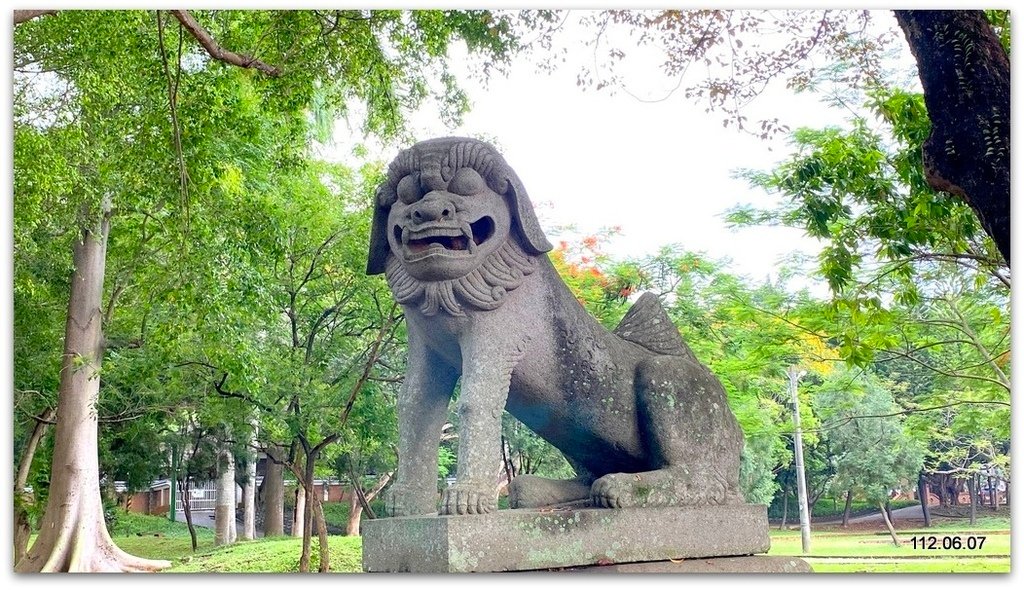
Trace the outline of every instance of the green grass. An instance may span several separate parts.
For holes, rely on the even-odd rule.
[[[838,527],[812,529],[812,551],[806,556],[801,555],[800,530],[771,531],[772,545],[769,555],[804,557],[818,573],[1006,573],[1010,571],[1010,522],[1009,517],[981,517],[973,527],[962,519],[950,518],[936,519],[936,525],[928,529],[905,529],[896,531],[904,545],[895,548],[882,524],[877,531],[846,531]],[[170,560],[173,564],[168,573],[206,572],[257,573],[290,573],[298,571],[298,560],[301,553],[301,539],[284,537],[239,542],[228,547],[213,547],[213,530],[197,527],[199,546],[197,552],[192,553],[187,528],[183,522],[172,523],[165,518],[121,513],[111,531],[114,542],[129,553],[145,557]],[[330,536],[331,572],[361,572],[361,541],[360,537]],[[940,538],[944,536],[986,536],[982,549],[915,549],[910,540],[919,535],[933,535]],[[319,561],[317,541],[314,536],[311,565],[315,571]]]
[[[115,543],[128,553],[142,557],[172,561],[172,567],[164,572],[173,573],[298,573],[298,563],[301,553],[301,539],[290,537],[262,538],[252,541],[241,541],[226,547],[214,547],[214,533],[210,528],[196,527],[198,548],[193,554],[188,529],[184,522],[171,522],[167,518],[129,513],[120,513],[110,532]],[[361,541],[360,537],[330,536],[329,540],[331,572],[361,572]],[[312,545],[311,567],[315,571],[319,563],[319,542],[313,536]],[[347,520],[347,509],[343,513]]]
[[[771,531],[772,545],[769,555],[803,557],[817,573],[1008,573],[1010,569],[1010,520],[1005,517],[978,518],[976,525],[968,525],[966,521],[938,521],[932,528],[897,530],[902,546],[896,547],[882,525],[877,533],[863,531],[847,532],[837,528],[811,531],[811,552],[803,556],[799,530]],[[958,537],[963,544],[968,536],[985,536],[985,541],[980,549],[941,549],[943,537]],[[911,539],[922,536],[936,536],[938,549],[926,549],[919,545],[915,546]]]
[[[301,538],[278,537],[236,543],[229,546],[198,553],[175,561],[173,567],[164,571],[171,573],[288,573],[298,572],[298,564],[301,553]],[[331,536],[329,540],[331,572],[361,572],[361,537]],[[315,537],[312,541],[311,570],[316,571],[319,563],[319,545]]]
[[[931,559],[882,561],[878,560],[850,561],[807,559],[815,573],[936,573],[940,574],[957,573],[1006,573],[1010,571],[1009,558],[975,558],[971,559]]]

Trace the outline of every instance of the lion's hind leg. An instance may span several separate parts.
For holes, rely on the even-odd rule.
[[[650,463],[660,468],[636,473],[614,473],[599,478],[591,488],[591,501],[596,506],[618,508],[645,506],[721,504],[742,502],[738,482],[740,455],[743,444],[743,435],[728,405],[722,386],[706,368],[688,359],[672,356],[657,356],[642,362],[637,371],[638,413],[640,433],[652,455]]]

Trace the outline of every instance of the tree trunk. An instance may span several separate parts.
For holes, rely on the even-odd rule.
[[[349,516],[346,528],[346,535],[351,536],[358,536],[360,533],[360,528],[362,509],[361,503],[355,489],[353,489],[349,501],[350,510],[349,511]]]
[[[896,533],[892,523],[886,510],[885,504],[879,501],[878,505],[881,510],[882,515],[884,521],[893,541],[895,546],[900,547],[901,543]]]
[[[299,573],[308,573],[311,559],[311,541],[313,521],[316,500],[314,486],[314,457],[306,455],[304,469],[302,476],[302,482],[304,490],[304,516],[302,528],[302,549],[300,557],[299,568]]]
[[[784,490],[783,501],[783,512],[781,521],[779,529],[782,530],[784,529],[786,525],[788,508],[789,488],[788,483]]]
[[[243,531],[242,536],[243,540],[252,540],[256,539],[255,520],[256,486],[255,463],[247,464],[246,472],[247,478],[246,483],[242,486],[243,516]]]
[[[191,476],[186,475],[182,480],[179,480],[178,484],[187,526],[190,534],[192,551],[195,552],[197,549],[197,536],[193,520],[190,500]],[[174,510],[174,505],[169,509]]]
[[[235,485],[235,464],[233,455],[230,450],[222,449],[218,461],[217,493],[215,511],[215,546],[227,545],[235,542],[237,535]]]
[[[846,497],[845,504],[842,521],[842,525],[844,528],[849,526],[849,521],[852,505],[852,490],[848,490],[846,493]]]
[[[996,500],[997,489],[993,477],[989,476],[987,480],[989,495],[989,505],[992,511],[997,510],[997,498]]]
[[[982,10],[895,10],[895,16],[906,37],[917,63],[932,131],[923,148],[925,174],[930,187],[962,197],[977,215],[985,231],[992,237],[1006,262],[1010,265],[1010,65],[1009,58]]]
[[[33,503],[32,495],[25,492],[32,463],[39,443],[49,426],[48,422],[54,419],[55,411],[51,408],[47,408],[35,423],[31,434],[23,449],[22,454],[14,484],[15,511],[14,526],[14,563],[18,562],[26,553],[31,532],[28,509]]]
[[[284,510],[284,494],[283,465],[271,459],[268,454],[266,473],[264,477],[264,537],[285,535],[283,514]]]
[[[884,504],[885,508],[886,515],[887,515],[890,521],[894,523],[894,518],[892,512],[891,503],[891,499],[887,499]]]
[[[178,491],[181,495],[181,507],[185,513],[185,522],[188,526],[188,535],[193,543],[193,554],[199,547],[199,542],[196,538],[196,524],[191,516],[191,504],[189,496],[191,489],[191,477],[185,475],[184,479],[178,480]],[[174,510],[173,505],[170,510]]]
[[[319,551],[319,567],[318,572],[327,574],[330,570],[329,545],[327,526],[322,507],[322,502],[319,496],[315,494],[312,496],[313,502],[313,514],[314,512],[317,527]]]
[[[921,504],[922,511],[924,519],[924,526],[927,528],[931,526],[931,519],[929,503],[929,490],[927,482],[923,473],[919,474],[918,485],[918,494]]]
[[[352,536],[359,536],[362,512],[366,511],[371,519],[376,517],[368,504],[386,487],[394,473],[393,471],[382,474],[372,489],[368,492],[364,493],[354,470],[350,469],[350,478],[353,488],[353,492],[350,501],[350,515],[347,525],[346,534]]]
[[[103,351],[102,332],[102,295],[110,211],[109,203],[104,203],[101,221],[96,228],[83,227],[82,239],[73,243],[74,270],[72,276],[58,394],[57,417],[48,501],[36,542],[14,569],[18,572],[94,572],[154,571],[170,567],[170,561],[144,559],[127,554],[113,543],[106,528],[100,495],[96,403],[98,399]]]
[[[292,521],[291,534],[292,537],[303,537],[305,514],[306,497],[303,486],[300,480],[297,484],[295,492],[295,504]]]
[[[977,483],[975,474],[971,474],[967,481],[968,491],[970,500],[969,515],[970,515],[969,522],[972,526],[976,524],[977,494]]]
[[[255,522],[256,502],[256,471],[258,456],[256,450],[257,424],[253,419],[251,423],[253,428],[250,447],[247,451],[248,459],[246,467],[246,480],[242,490],[243,510],[243,540],[252,540],[256,538]]]

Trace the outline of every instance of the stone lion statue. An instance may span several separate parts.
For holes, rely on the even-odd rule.
[[[401,152],[389,166],[387,178],[377,191],[367,270],[368,274],[384,273],[396,300],[404,307],[408,328],[408,368],[398,402],[399,437],[397,477],[388,500],[389,513],[396,516],[431,514],[481,514],[497,510],[496,478],[501,460],[501,414],[506,410],[562,452],[578,474],[575,479],[562,481],[520,475],[510,485],[510,506],[521,508],[589,500],[591,506],[608,508],[740,503],[738,476],[743,437],[720,383],[693,355],[653,294],[643,294],[611,333],[587,314],[560,278],[546,254],[552,247],[542,232],[522,182],[491,145],[469,138],[448,137],[423,141]],[[457,409],[460,420],[456,481],[443,492],[439,511],[436,492],[439,437],[456,384],[461,380]]]

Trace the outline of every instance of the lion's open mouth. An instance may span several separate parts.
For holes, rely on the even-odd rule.
[[[481,244],[487,240],[493,235],[495,226],[493,219],[489,216],[485,216],[472,223],[463,223],[461,227],[437,227],[405,232],[401,227],[396,225],[393,230],[396,241],[403,244],[409,254],[449,253],[463,252],[472,253],[476,246]]]

